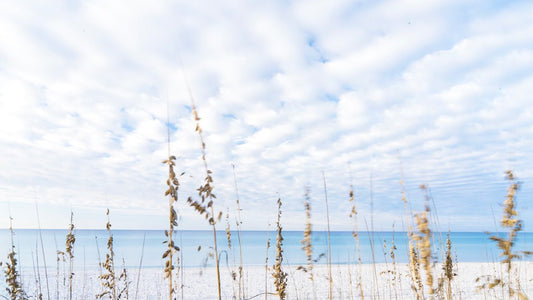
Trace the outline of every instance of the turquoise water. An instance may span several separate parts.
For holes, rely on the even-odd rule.
[[[144,243],[143,268],[161,267],[163,263],[161,257],[166,246],[162,243],[165,239],[164,231],[142,230],[113,230],[114,250],[118,261],[124,259],[127,267],[135,267],[139,265]],[[475,232],[451,232],[451,238],[455,254],[459,262],[478,262],[497,261],[499,253],[495,242],[491,241],[488,234]],[[388,252],[393,236],[395,240],[397,262],[406,262],[406,233],[378,232],[371,233],[361,232],[359,237],[362,263],[372,263],[373,257],[376,263],[391,262],[390,256],[385,257],[384,252]],[[181,247],[185,267],[212,266],[214,260],[208,259],[213,236],[211,231],[185,231],[175,233],[177,245]],[[105,257],[108,234],[106,230],[76,230],[76,241],[74,251],[76,267],[97,268],[100,257]],[[263,265],[265,261],[267,236],[270,238],[269,264],[273,263],[275,254],[276,233],[263,231],[243,231],[241,235],[244,265]],[[42,252],[38,230],[28,229],[15,230],[14,243],[23,268],[32,268],[38,252],[39,266],[44,265]],[[331,241],[332,263],[336,264],[353,263],[358,255],[351,232],[331,232]],[[64,251],[66,230],[41,230],[46,264],[54,269],[56,265],[57,249]],[[291,264],[305,264],[305,258],[300,241],[303,237],[303,231],[284,231],[284,262]],[[222,264],[226,264],[227,258],[231,262],[234,253],[236,261],[238,261],[238,239],[236,231],[232,233],[233,252],[228,250],[225,231],[218,231],[217,237]],[[327,252],[327,232],[313,232],[312,239],[315,257]],[[10,230],[0,229],[0,261],[5,261],[10,248]],[[515,248],[523,250],[533,250],[533,233],[520,233]],[[447,233],[434,233],[435,245],[445,245],[445,241],[439,243],[441,237],[444,241]],[[436,247],[433,253],[441,253],[442,248]],[[323,256],[317,263],[322,264],[327,262]],[[373,239],[374,256],[370,241]],[[385,240],[387,250],[383,249]]]

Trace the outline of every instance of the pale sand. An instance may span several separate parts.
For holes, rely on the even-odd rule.
[[[361,265],[361,275],[364,295],[366,299],[414,299],[406,264],[397,264],[396,274],[386,271],[394,269],[392,264],[376,264],[375,268],[371,265]],[[501,288],[497,288],[489,292],[476,292],[476,278],[485,275],[495,275],[505,271],[500,263],[458,263],[456,271],[458,275],[452,282],[454,299],[502,299]],[[178,289],[178,299],[195,299],[217,299],[216,268],[183,268],[183,288]],[[162,269],[142,269],[137,293],[137,279],[138,269],[128,269],[130,282],[129,299],[168,299],[168,282],[163,279]],[[332,265],[333,299],[361,299],[359,284],[359,265]],[[313,299],[313,289],[308,273],[298,270],[296,266],[284,266],[284,270],[288,273],[287,299]],[[94,295],[101,291],[97,270],[77,272],[74,278],[74,299],[94,299]],[[244,270],[245,294],[247,299],[265,299],[265,268],[260,266],[246,266]],[[328,269],[326,265],[315,265],[314,269],[315,287],[317,299],[327,299],[329,290],[327,277]],[[521,288],[528,296],[533,296],[533,262],[514,263],[519,271]],[[228,267],[223,267],[221,271],[223,299],[232,299],[234,294],[234,287]],[[36,278],[32,269],[23,270],[24,287],[33,296],[36,290],[35,285]],[[56,270],[49,270],[50,299],[56,299]],[[59,284],[59,299],[66,299],[68,289],[63,283],[61,274]],[[269,270],[267,277],[267,290],[274,294],[273,280]],[[43,269],[41,271],[41,290],[47,299],[46,286]],[[441,265],[435,265],[435,272],[441,273]],[[269,295],[267,299],[278,299],[277,295]],[[177,280],[181,285],[181,277]],[[0,295],[6,294],[4,289]]]

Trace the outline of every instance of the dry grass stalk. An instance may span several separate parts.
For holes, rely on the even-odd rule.
[[[302,247],[305,253],[307,262],[307,267],[299,267],[298,269],[302,270],[309,274],[309,278],[312,283],[313,295],[313,299],[317,299],[314,279],[313,268],[313,256],[312,237],[311,210],[310,202],[309,189],[310,188],[306,188],[304,205],[306,213],[306,223],[304,233],[304,237],[301,241]]]
[[[122,271],[119,277],[119,281],[121,284],[117,298],[118,299],[123,299],[121,298],[129,299],[129,292],[130,282],[128,279],[127,271],[126,268],[125,261],[124,259],[122,260],[123,266]]]
[[[59,300],[59,295],[60,291],[59,287],[60,281],[60,266],[62,260],[64,264],[66,261],[66,255],[63,251],[57,250],[56,251],[56,299]]]
[[[287,277],[287,273],[282,270],[283,254],[283,243],[282,228],[280,223],[281,213],[281,207],[282,203],[279,197],[277,201],[278,207],[277,222],[276,224],[277,228],[276,251],[276,260],[273,269],[274,284],[276,288],[277,294],[281,300],[286,298]]]
[[[452,300],[452,281],[453,279],[457,274],[454,273],[453,266],[453,262],[451,250],[451,244],[450,235],[449,233],[447,234],[446,245],[445,260],[443,264],[443,270],[444,272],[443,277],[446,284],[446,299],[450,300],[451,298]]]
[[[389,263],[387,257],[388,257],[387,252],[387,246],[386,239],[383,239],[383,243],[382,247],[383,251],[384,259],[386,270],[380,272],[379,275],[386,276],[386,284],[387,282],[389,292],[392,298],[392,292],[393,288],[392,287],[393,283],[392,280],[393,272],[389,267]],[[384,295],[385,297],[385,292]]]
[[[73,271],[73,261],[74,257],[73,252],[75,240],[75,236],[73,232],[74,230],[73,218],[73,214],[71,211],[71,221],[69,227],[69,231],[66,236],[65,246],[67,257],[68,255],[69,263],[69,299],[72,299],[72,291],[73,285],[72,283],[74,274]]]
[[[36,254],[35,258],[36,264],[36,269],[34,265],[34,274],[36,271],[36,281],[37,291],[36,289],[37,294],[37,298],[40,300],[42,299],[42,298],[41,277],[39,269],[39,263],[38,246],[36,241],[35,250],[35,254]],[[33,254],[32,256],[32,263],[33,261]],[[0,267],[2,265],[1,261],[0,263]]]
[[[330,226],[330,225],[328,198],[327,188],[325,175],[323,171],[322,173],[323,181],[325,198],[326,210],[327,222],[327,226],[328,248],[328,282],[329,284],[328,299],[332,299],[333,295],[333,282],[331,266],[331,255],[332,257],[331,248]]]
[[[270,223],[268,224],[267,235],[266,253],[265,256],[265,265],[264,284],[264,292],[265,300],[269,299],[268,298],[268,280],[267,282],[268,276],[267,278],[268,270],[268,256],[270,245],[270,236],[269,238],[270,232]]]
[[[426,198],[425,211],[415,214],[415,222],[417,227],[418,233],[411,235],[416,242],[416,247],[418,251],[420,261],[423,268],[426,274],[426,279],[425,284],[431,298],[435,293],[435,289],[433,283],[433,273],[431,261],[432,256],[431,247],[431,239],[432,233],[429,227],[429,221],[428,217],[430,210],[429,206],[427,202],[428,198],[426,193]],[[427,191],[427,186],[423,184],[419,186],[423,193]]]
[[[174,170],[176,157],[169,155],[168,159],[163,161],[163,164],[168,164],[168,178],[166,182],[168,187],[165,193],[165,196],[169,196],[169,230],[164,233],[169,239],[163,243],[167,243],[167,250],[163,254],[162,258],[166,259],[164,272],[166,277],[169,281],[169,299],[172,300],[173,296],[176,292],[175,288],[173,285],[173,270],[175,269],[173,259],[174,253],[179,251],[179,247],[176,246],[173,239],[174,228],[178,226],[177,221],[177,214],[174,208],[174,205],[178,199],[179,182],[177,178]]]
[[[17,270],[18,261],[17,261],[14,243],[13,238],[12,219],[10,215],[10,228],[9,226],[11,241],[11,250],[8,254],[5,268],[4,273],[7,286],[6,289],[11,300],[17,300],[28,299],[23,289],[19,272]]]
[[[32,265],[33,269],[34,281],[36,285],[35,292],[36,295],[40,295],[38,288],[39,283],[39,279],[38,281],[36,271],[35,265],[35,261],[34,257],[33,252],[31,253],[32,259]]]
[[[236,198],[236,202],[237,216],[236,223],[238,235],[239,251],[239,299],[243,299],[245,298],[243,278],[243,264],[242,255],[241,232],[241,228],[242,224],[241,213],[239,193],[238,189],[236,173],[234,164],[232,164],[234,183]]]
[[[232,279],[233,298],[236,298],[236,285],[240,294],[240,287],[238,284],[237,274],[235,271],[235,258],[234,254],[232,250],[231,231],[231,229],[229,219],[229,208],[226,215],[226,229],[225,227],[226,236],[228,247],[228,252],[231,257],[231,260],[230,275]],[[240,300],[240,296],[239,294],[239,298]]]
[[[37,202],[35,202],[36,212],[38,227],[41,250],[42,255],[43,263],[46,267],[47,263],[46,262],[46,257],[44,249],[43,241],[42,236],[42,232],[40,223],[40,219],[38,206]],[[50,299],[50,292],[48,276],[47,268],[44,268],[45,281],[46,285],[47,295],[48,299]]]
[[[431,231],[428,225],[428,219],[427,215],[429,211],[429,207],[423,212],[415,215],[418,230],[420,234],[415,235],[415,239],[417,242],[417,249],[418,247],[421,262],[426,274],[426,285],[428,289],[429,294],[432,295],[434,294],[433,280],[433,275],[431,263]]]
[[[108,220],[106,224],[106,229],[109,234],[107,245],[108,253],[106,253],[106,258],[105,262],[101,264],[105,272],[99,276],[103,290],[101,293],[96,295],[96,299],[100,299],[107,295],[109,298],[114,300],[117,299],[117,293],[116,289],[117,285],[114,266],[113,236],[111,230],[111,226],[109,214],[109,210],[108,208],[106,214]]]
[[[371,250],[372,266],[373,276],[372,287],[372,291],[373,295],[376,295],[379,300],[380,296],[380,291],[378,279],[378,275],[376,267],[375,255],[374,238],[374,221],[373,223],[374,217],[374,196],[373,198],[374,193],[373,188],[373,173],[371,169],[369,181],[370,189],[370,216],[371,222],[370,231],[366,220],[365,218],[365,223],[366,229],[368,233],[369,242]]]
[[[146,237],[146,233],[144,233],[140,259],[139,264],[138,270],[136,283],[136,287],[134,299],[137,300],[138,298],[139,283],[140,283],[141,272],[143,264],[144,252]]]
[[[202,159],[205,171],[206,172],[205,183],[197,189],[200,202],[194,201],[190,196],[187,201],[191,207],[193,207],[200,215],[204,215],[205,218],[212,227],[214,248],[214,255],[216,266],[217,280],[218,296],[219,300],[221,299],[221,290],[220,271],[217,242],[216,231],[216,223],[222,218],[222,212],[218,212],[217,216],[215,216],[215,211],[213,205],[213,200],[217,198],[213,192],[213,183],[212,172],[208,167],[206,156],[206,147],[203,136],[202,130],[200,126],[200,119],[191,94],[191,107],[196,126],[195,130],[198,134],[200,138],[202,155]]]
[[[421,276],[420,263],[419,254],[416,240],[420,238],[417,234],[414,233],[412,228],[410,224],[409,212],[407,204],[407,200],[406,196],[403,170],[402,168],[401,175],[401,179],[400,183],[402,188],[401,193],[402,196],[401,199],[404,205],[405,213],[405,217],[407,225],[408,252],[407,254],[408,258],[409,276],[411,280],[411,288],[415,294],[417,299],[424,299],[423,292],[423,284]]]
[[[359,234],[358,230],[357,215],[355,197],[353,185],[351,184],[350,186],[349,201],[352,205],[351,211],[349,217],[353,219],[354,224],[354,228],[352,234],[354,238],[356,243],[357,253],[357,258],[359,267],[358,282],[360,293],[361,298],[364,299],[364,292],[362,282],[362,262],[360,250]]]
[[[417,299],[423,299],[423,285],[421,277],[420,266],[420,261],[418,255],[417,249],[416,248],[411,241],[414,239],[414,235],[412,232],[409,237],[409,267],[411,282],[411,288],[416,295]]]
[[[518,213],[515,208],[516,204],[516,194],[519,188],[519,184],[511,170],[506,171],[506,179],[510,182],[504,202],[504,209],[503,216],[500,222],[501,226],[508,230],[506,239],[495,235],[490,237],[491,240],[496,241],[501,252],[500,256],[503,257],[502,264],[504,264],[507,275],[507,279],[505,281],[503,274],[499,277],[483,276],[476,279],[477,283],[484,278],[487,281],[479,286],[478,289],[492,289],[499,286],[506,290],[509,298],[516,296],[520,299],[528,299],[520,289],[518,280],[516,283],[512,278],[513,264],[513,260],[521,258],[524,255],[531,255],[533,252],[527,251],[514,252],[513,249],[517,235],[522,229],[522,221],[517,218]]]
[[[393,266],[392,275],[393,273],[392,282],[393,286],[394,284],[395,292],[395,298],[398,299],[398,287],[396,283],[397,282],[398,282],[400,286],[400,290],[402,290],[401,281],[401,277],[399,273],[398,272],[396,260],[396,254],[395,252],[397,249],[395,242],[395,236],[394,223],[393,225],[393,232],[391,244],[391,247],[389,251]]]

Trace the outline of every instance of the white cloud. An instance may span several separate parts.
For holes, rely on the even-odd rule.
[[[346,213],[351,168],[362,215],[369,215],[370,176],[374,195],[377,228],[389,229],[394,218],[404,215],[400,192],[400,162],[404,169],[409,197],[416,209],[421,207],[422,196],[417,187],[422,182],[430,185],[441,215],[459,230],[490,228],[492,221],[474,226],[468,220],[492,220],[491,206],[497,206],[505,192],[502,172],[512,167],[524,183],[520,194],[525,199],[533,192],[531,166],[533,68],[531,4],[525,1],[464,3],[459,1],[408,2],[402,1],[310,1],[253,3],[246,1],[204,4],[189,1],[131,2],[126,6],[116,2],[94,1],[48,5],[36,3],[0,4],[0,35],[4,41],[0,55],[0,202],[10,201],[16,213],[36,200],[45,212],[66,204],[81,209],[91,207],[90,215],[109,206],[121,217],[144,210],[162,218],[147,227],[162,228],[165,221],[164,183],[166,168],[161,162],[167,155],[167,101],[171,126],[171,153],[178,157],[177,170],[183,172],[180,200],[194,194],[204,177],[200,146],[190,109],[189,87],[199,110],[209,165],[214,174],[218,205],[234,207],[232,163],[236,165],[246,228],[263,230],[275,215],[276,191],[283,198],[287,216],[294,216],[287,228],[300,229],[304,185],[310,185],[316,209],[316,224],[323,224],[321,171],[326,174],[336,229],[349,229]],[[204,222],[183,206],[183,227],[194,228],[205,226]],[[43,227],[64,227],[63,220],[50,221]],[[86,218],[80,221],[87,227],[102,227]],[[117,227],[137,227],[134,219]],[[6,226],[7,218],[0,216],[0,226]],[[36,226],[25,219],[24,227]],[[533,213],[524,210],[525,219]]]

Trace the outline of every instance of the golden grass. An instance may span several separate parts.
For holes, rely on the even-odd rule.
[[[72,284],[72,280],[74,275],[73,268],[73,261],[74,257],[73,252],[75,240],[75,237],[73,233],[74,228],[73,219],[73,214],[71,211],[71,219],[69,227],[69,231],[66,236],[65,246],[67,257],[68,255],[69,263],[69,272],[68,276],[69,280],[69,299],[72,299],[72,291],[73,287]]]
[[[202,159],[206,175],[204,184],[197,189],[200,201],[196,201],[189,197],[187,201],[191,207],[193,207],[200,215],[204,215],[209,224],[212,228],[213,236],[213,241],[214,257],[216,266],[218,297],[221,300],[222,294],[221,290],[220,273],[218,250],[216,231],[216,222],[221,220],[222,214],[220,210],[215,217],[214,203],[215,195],[213,192],[213,183],[212,172],[208,167],[206,156],[206,145],[204,141],[202,130],[200,124],[200,119],[191,95],[191,106],[194,119],[196,123],[196,127],[195,131],[198,133],[201,143]]]
[[[173,284],[173,270],[175,269],[173,259],[174,253],[179,251],[179,247],[176,246],[173,239],[174,228],[177,227],[177,214],[174,208],[174,204],[177,202],[178,196],[179,182],[174,171],[175,161],[176,160],[175,156],[168,156],[170,157],[162,162],[168,165],[168,178],[166,182],[168,187],[165,193],[165,196],[169,196],[169,229],[164,234],[168,237],[167,246],[167,250],[163,254],[162,258],[166,259],[164,273],[165,271],[165,276],[168,280],[169,300],[173,300],[173,296],[176,292]]]
[[[26,299],[26,295],[23,289],[22,285],[20,281],[20,275],[17,269],[18,263],[16,256],[15,247],[13,239],[12,219],[10,215],[10,228],[9,226],[11,241],[11,250],[7,256],[7,261],[5,264],[5,268],[4,272],[5,278],[7,285],[6,290],[11,300]]]
[[[232,164],[232,168],[234,181],[234,186],[236,198],[236,223],[238,235],[239,251],[239,259],[238,276],[239,274],[238,283],[239,288],[238,293],[238,299],[244,299],[246,296],[244,288],[243,275],[243,261],[242,252],[241,231],[242,221],[241,217],[241,213],[239,193],[237,182],[236,170],[235,169],[235,164]]]
[[[476,279],[479,283],[485,280],[478,288],[491,290],[497,287],[502,287],[502,294],[506,289],[509,299],[516,297],[520,299],[527,299],[527,297],[520,287],[520,281],[512,278],[514,266],[513,261],[520,258],[524,255],[531,255],[533,252],[527,251],[514,251],[513,247],[516,241],[516,236],[522,229],[522,221],[516,217],[519,215],[515,208],[516,204],[516,194],[519,189],[519,184],[512,171],[508,170],[506,173],[506,178],[509,182],[509,186],[507,192],[503,205],[503,215],[500,223],[503,228],[507,229],[507,237],[504,238],[494,235],[489,238],[496,242],[501,252],[500,256],[504,259],[500,262],[505,265],[506,276],[484,276]]]
[[[286,299],[287,273],[283,271],[282,267],[283,257],[283,241],[281,221],[281,209],[282,203],[279,197],[277,201],[278,207],[277,219],[276,226],[277,230],[276,245],[276,260],[274,265],[272,274],[274,279],[274,283],[276,290],[279,299]]]
[[[106,225],[106,229],[108,232],[109,236],[106,246],[107,244],[108,253],[106,253],[106,257],[105,261],[101,265],[105,272],[99,276],[103,291],[95,296],[98,299],[104,298],[107,294],[107,296],[112,299],[117,299],[117,293],[116,288],[117,284],[116,280],[115,271],[114,258],[115,256],[113,248],[113,236],[111,230],[111,226],[109,214],[109,209],[107,209],[106,214],[108,219]]]
[[[307,267],[299,267],[299,269],[309,274],[309,278],[312,284],[313,294],[313,299],[317,299],[316,292],[313,270],[313,251],[311,235],[312,236],[311,211],[309,191],[309,188],[306,188],[304,205],[306,214],[306,220],[304,232],[304,237],[301,241],[302,247],[305,253],[307,262]]]
[[[452,282],[454,278],[457,274],[454,271],[453,261],[452,256],[452,249],[450,237],[450,233],[447,234],[446,245],[445,260],[442,268],[444,272],[443,280],[444,280],[446,288],[446,299],[452,299]]]
[[[358,213],[356,207],[355,194],[353,185],[351,182],[350,186],[349,197],[349,201],[351,204],[351,208],[349,216],[353,221],[353,226],[352,235],[354,238],[356,245],[357,257],[357,261],[359,266],[358,279],[358,284],[361,299],[364,299],[364,290],[362,284],[362,263],[360,247],[359,235],[357,215]],[[351,168],[350,170],[350,181],[352,181]]]
[[[265,300],[269,299],[268,298],[268,265],[269,257],[268,257],[270,246],[270,237],[269,239],[270,231],[270,224],[268,224],[267,236],[266,249],[265,260],[265,264],[264,269],[265,267],[264,280],[264,292]]]

